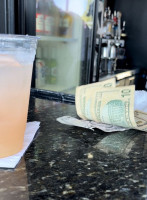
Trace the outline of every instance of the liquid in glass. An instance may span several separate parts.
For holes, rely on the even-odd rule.
[[[19,152],[23,148],[24,136],[26,126],[28,110],[30,91],[32,72],[34,58],[35,56],[37,41],[36,37],[23,36],[7,35],[0,35],[0,158],[10,156]]]

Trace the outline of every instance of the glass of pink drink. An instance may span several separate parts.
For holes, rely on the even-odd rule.
[[[37,37],[29,36],[14,35],[0,34],[0,158],[10,156],[19,152],[23,147],[24,135],[26,126],[29,102],[31,81],[33,64],[36,52],[37,41]]]

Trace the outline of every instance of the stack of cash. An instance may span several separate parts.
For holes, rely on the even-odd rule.
[[[84,120],[88,120],[93,121],[99,123],[122,127],[131,129],[135,129],[147,132],[147,113],[138,110],[134,110],[134,101],[135,87],[134,85],[121,87],[116,87],[115,77],[106,81],[85,85],[77,87],[76,92],[75,101],[76,99],[76,110],[79,117]]]

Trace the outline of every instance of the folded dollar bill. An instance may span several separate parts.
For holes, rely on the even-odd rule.
[[[145,131],[147,132],[147,113],[139,110],[134,110],[135,85],[120,87],[116,87],[115,80],[116,79],[109,79],[109,80],[92,84],[77,87],[76,92],[76,110],[79,117],[84,120],[88,120],[93,121],[98,123],[107,124],[120,127],[129,128]]]

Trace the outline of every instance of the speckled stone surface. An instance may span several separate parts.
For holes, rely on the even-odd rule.
[[[34,98],[32,96],[30,103],[28,121],[41,121],[41,126],[33,142],[30,146],[25,155],[14,171],[0,169],[0,200],[9,200],[13,199],[24,200],[71,200],[105,200],[109,199],[116,200],[141,200],[147,199],[147,137],[146,133],[134,130],[129,130],[124,132],[110,133],[105,133],[99,130],[93,131],[81,128],[61,124],[55,120],[56,118],[67,115],[76,116],[76,111],[74,105],[67,104]]]

